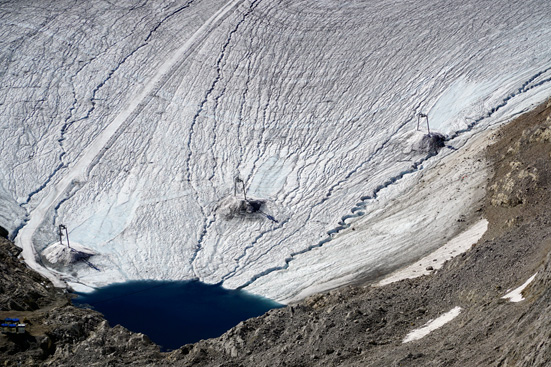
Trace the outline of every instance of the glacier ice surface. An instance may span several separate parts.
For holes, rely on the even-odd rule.
[[[429,174],[444,159],[452,159],[476,137],[551,96],[551,9],[544,1],[414,1],[220,1],[201,1],[89,2],[10,0],[0,3],[2,37],[0,51],[0,152],[0,224],[13,234],[28,264],[46,275],[85,288],[129,280],[199,280],[247,290],[280,301],[288,301],[368,275],[374,277],[431,251],[457,234],[456,219],[473,211],[480,194],[471,194],[485,177],[462,180],[457,192],[440,191],[449,197],[436,197],[420,188],[422,182],[443,188],[442,176]],[[71,239],[98,254],[90,260],[100,271],[83,264],[75,269],[76,275],[44,269],[36,255],[56,241],[56,226],[66,223]],[[234,177],[242,177],[249,197],[264,201],[262,214],[225,219],[217,209],[222,201],[234,194]],[[448,136],[447,147],[431,158],[414,147],[426,131],[415,131],[419,113],[428,115],[431,130]],[[424,191],[422,202],[410,193]]]

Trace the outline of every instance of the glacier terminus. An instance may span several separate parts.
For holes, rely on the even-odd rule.
[[[163,0],[125,1],[7,0],[0,3],[0,135],[0,224],[22,249],[26,263],[61,286],[69,285],[80,291],[128,280],[195,280],[249,291],[287,304],[313,293],[363,279],[376,279],[435,250],[481,219],[477,213],[489,173],[482,154],[496,128],[551,96],[551,8],[547,0],[468,0],[460,2],[445,0],[292,0]],[[51,246],[59,246],[58,226],[66,226],[74,250],[92,254],[86,262],[54,263]],[[426,148],[427,126],[445,139],[439,149]]]

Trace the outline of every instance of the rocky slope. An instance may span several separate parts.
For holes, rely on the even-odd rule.
[[[9,317],[16,317],[27,324],[27,333],[23,335],[0,335],[0,360],[5,366],[18,365],[40,366],[47,365],[83,365],[76,362],[67,362],[81,360],[82,356],[94,352],[94,360],[99,358],[100,365],[108,365],[114,358],[109,355],[123,354],[128,358],[143,362],[144,366],[150,360],[143,356],[155,356],[159,349],[145,335],[132,333],[120,326],[110,327],[99,312],[77,308],[71,305],[69,296],[66,292],[52,286],[50,282],[27,267],[18,257],[20,250],[7,240],[0,238],[0,320]],[[88,352],[80,353],[81,348],[86,348]]]
[[[48,281],[30,271],[17,257],[18,250],[6,240],[0,240],[1,272],[0,317],[20,316],[29,322],[28,333],[19,339],[0,335],[0,360],[6,365],[73,366],[77,365],[104,366],[127,364],[135,366],[167,365],[182,366],[491,366],[549,366],[551,362],[549,330],[551,326],[551,224],[551,166],[551,102],[547,102],[495,132],[493,138],[496,142],[487,149],[487,159],[492,163],[494,175],[488,182],[486,199],[480,209],[489,222],[489,227],[482,239],[467,252],[453,259],[431,275],[378,287],[363,283],[312,296],[303,301],[243,322],[220,337],[188,345],[169,353],[163,353],[142,334],[134,334],[119,326],[111,328],[99,313],[72,307],[66,294],[50,286]],[[419,340],[402,343],[408,333],[458,306],[462,312],[453,320]],[[536,273],[535,279],[523,292],[524,300],[514,304],[502,298],[509,290],[519,286]]]

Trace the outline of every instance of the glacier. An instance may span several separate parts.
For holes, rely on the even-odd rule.
[[[488,172],[481,154],[495,128],[551,96],[551,9],[544,0],[512,1],[377,0],[363,1],[183,0],[133,1],[61,1],[7,0],[0,3],[0,82],[0,150],[0,223],[22,249],[26,263],[61,286],[67,284],[81,291],[126,280],[194,280],[246,290],[281,302],[292,302],[309,294],[362,279],[379,277],[438,248],[474,222]],[[40,252],[58,241],[56,227],[66,224],[71,240],[96,253],[87,263],[69,265],[65,270],[46,268]],[[420,113],[428,116],[431,130],[447,136],[446,146],[434,155],[418,147],[427,130],[416,130]],[[242,180],[248,198],[264,202],[259,212],[224,215],[224,205],[244,195],[236,180]]]

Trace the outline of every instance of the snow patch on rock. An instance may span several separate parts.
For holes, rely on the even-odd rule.
[[[507,299],[511,302],[519,302],[524,300],[525,299],[522,294],[522,293],[527,286],[534,280],[537,274],[536,272],[535,274],[530,277],[527,281],[517,288],[511,291],[501,298],[506,299]]]
[[[443,326],[454,319],[462,312],[462,308],[458,306],[435,319],[428,322],[422,327],[411,331],[403,340],[402,343],[407,343],[413,341],[418,340],[424,337],[433,331]]]

